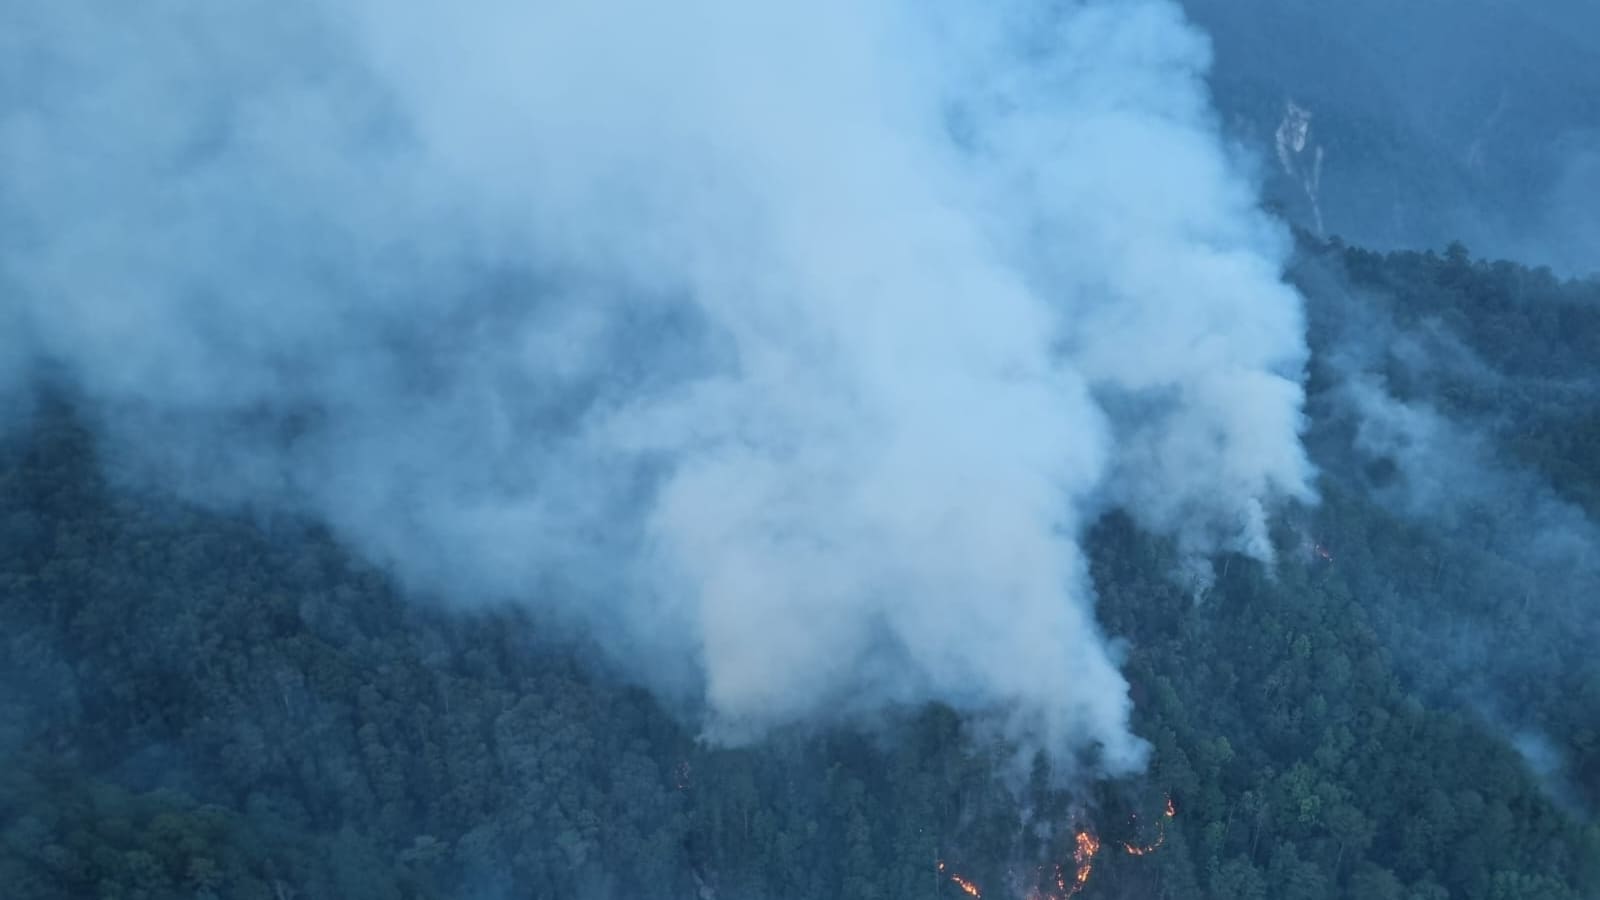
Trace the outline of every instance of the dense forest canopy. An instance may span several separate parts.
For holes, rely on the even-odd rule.
[[[1600,78],[1600,22],[1589,0],[1313,3],[1306,0],[955,0],[491,2],[319,0],[12,1],[0,13],[0,896],[26,898],[562,898],[1086,900],[1595,900],[1600,894],[1600,305]]]
[[[1586,440],[1597,410],[1524,392],[1543,382],[1586,383],[1585,351],[1600,339],[1600,286],[1450,252],[1380,254],[1307,240],[1291,271],[1308,293],[1313,323],[1313,447],[1323,469],[1322,502],[1279,518],[1276,565],[1224,556],[1203,593],[1177,578],[1178,548],[1115,515],[1090,538],[1100,620],[1124,645],[1138,733],[1154,747],[1147,773],[1060,789],[1040,766],[1019,778],[1005,749],[943,706],[906,707],[873,728],[790,728],[736,749],[708,743],[573,637],[509,608],[447,614],[413,600],[310,522],[209,512],[120,484],[89,431],[69,385],[43,386],[27,427],[6,441],[0,481],[4,637],[0,880],[12,897],[569,897],[642,896],[874,898],[961,896],[938,864],[999,897],[1072,862],[1072,831],[1092,830],[1101,843],[1081,897],[1262,898],[1587,898],[1600,889],[1600,683],[1590,622],[1552,605],[1588,598],[1517,594],[1546,583],[1525,558],[1483,560],[1481,522],[1414,510],[1373,485],[1400,477],[1360,458],[1337,395],[1338,330],[1355,302],[1394,333],[1448,333],[1480,366],[1389,378],[1398,399],[1434,404],[1484,437],[1501,467],[1533,473],[1565,502],[1589,509],[1595,466]],[[1541,761],[1518,738],[1537,734],[1555,756]]]

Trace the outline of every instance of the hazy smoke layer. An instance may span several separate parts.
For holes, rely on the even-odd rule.
[[[1181,0],[1183,7],[1215,38],[1215,94],[1233,133],[1269,158],[1275,155],[1288,102],[1311,116],[1309,139],[1296,153],[1296,169],[1268,182],[1267,192],[1306,228],[1336,234],[1368,248],[1440,248],[1457,239],[1485,255],[1544,265],[1581,277],[1600,270],[1600,117],[1600,66],[1600,5],[1590,0],[1543,0],[1533,4],[1502,0],[1346,0],[1335,4],[1276,0]]]
[[[1220,149],[1202,81],[1208,48],[1167,2],[960,5],[886,0],[789,4],[598,2],[141,4],[23,0],[0,16],[0,285],[11,378],[50,362],[93,402],[122,471],[207,501],[309,509],[422,590],[453,598],[528,601],[589,625],[604,644],[662,690],[704,697],[714,733],[733,738],[775,724],[935,698],[997,717],[1009,734],[1060,754],[1097,745],[1104,772],[1138,766],[1143,746],[1126,731],[1127,691],[1097,631],[1077,533],[1109,502],[1201,553],[1226,547],[1266,556],[1265,510],[1275,499],[1310,495],[1300,433],[1304,351],[1299,299],[1277,278],[1284,241]]]
[[[1562,806],[1593,804],[1597,782],[1579,723],[1591,721],[1600,666],[1593,649],[1600,636],[1593,600],[1600,592],[1600,532],[1582,492],[1584,480],[1540,465],[1540,456],[1517,448],[1521,436],[1544,442],[1583,421],[1596,393],[1582,323],[1551,340],[1530,329],[1507,336],[1462,327],[1469,319],[1422,313],[1403,286],[1393,296],[1352,286],[1337,263],[1309,256],[1297,264],[1295,277],[1312,299],[1312,334],[1317,338],[1311,443],[1331,494],[1359,497],[1356,505],[1336,503],[1321,522],[1334,536],[1339,579],[1367,604],[1411,690],[1431,701],[1467,708],[1503,734]],[[1566,306],[1578,324],[1586,321],[1582,289],[1558,290],[1552,280],[1535,302],[1546,312]],[[1486,316],[1490,304],[1475,293],[1485,281],[1468,281],[1450,296]],[[1456,263],[1463,276],[1485,280],[1496,264],[1471,263],[1463,256]],[[1393,515],[1392,521],[1362,508],[1372,501]],[[1519,352],[1499,354],[1499,345],[1515,346]]]

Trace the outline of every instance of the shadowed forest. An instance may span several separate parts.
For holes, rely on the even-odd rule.
[[[1145,775],[1059,791],[1040,757],[1026,777],[1005,770],[1009,754],[942,705],[900,709],[870,729],[784,728],[744,748],[713,747],[579,639],[519,610],[448,611],[416,602],[310,522],[209,512],[128,487],[85,425],[70,384],[41,383],[30,421],[0,451],[0,886],[12,898],[642,898],[874,900],[964,896],[951,871],[997,897],[1026,892],[1051,865],[1072,866],[1074,831],[1092,831],[1100,845],[1079,896],[1248,900],[1581,900],[1600,892],[1600,667],[1588,575],[1504,540],[1507,522],[1533,543],[1545,507],[1600,515],[1600,401],[1592,386],[1600,343],[1600,284],[1448,251],[1379,254],[1303,237],[1290,277],[1307,295],[1312,353],[1307,444],[1320,470],[1321,501],[1274,518],[1275,565],[1222,555],[1208,584],[1177,579],[1178,549],[1113,514],[1089,536],[1099,621],[1124,650],[1137,733],[1154,747]],[[1400,455],[1372,452],[1347,399],[1354,368],[1395,403],[1447,421],[1506,482],[1448,510],[1433,509]],[[1420,366],[1406,346],[1453,347]]]

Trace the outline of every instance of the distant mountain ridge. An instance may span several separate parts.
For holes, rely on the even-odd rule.
[[[1186,11],[1212,38],[1215,57],[1211,84],[1228,133],[1264,161],[1268,199],[1294,222],[1374,248],[1439,248],[1457,238],[1476,250],[1578,275],[1600,270],[1600,4],[1561,0],[1530,5],[1483,0],[1399,4],[1367,0],[1335,4],[1254,0],[1183,0]],[[1307,198],[1306,173],[1275,164],[1277,132],[1293,107],[1309,115],[1308,147],[1325,157],[1315,198]]]

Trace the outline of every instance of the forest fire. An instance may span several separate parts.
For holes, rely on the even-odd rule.
[[[982,898],[982,891],[976,883],[958,873],[949,873],[949,879],[955,883],[963,893],[975,898]],[[946,873],[947,865],[942,859],[936,862],[937,871],[942,874]]]
[[[1070,883],[1061,864],[1053,864],[1052,872],[1053,889],[1046,886],[1043,868],[1038,869],[1036,884],[1026,893],[1026,900],[1064,900],[1080,892],[1087,883],[1092,873],[1094,859],[1100,851],[1101,841],[1093,832],[1086,829],[1079,829],[1075,834],[1073,855],[1075,870]]]
[[[1160,831],[1155,841],[1147,845],[1135,845],[1128,842],[1122,842],[1122,845],[1127,853],[1134,856],[1143,856],[1153,852],[1158,849],[1164,844],[1165,836],[1164,831]]]
[[[968,895],[975,898],[982,898],[982,891],[976,884],[969,880],[958,874],[952,874],[951,880],[956,883],[961,890]]]
[[[1176,808],[1170,794],[1166,798],[1163,815],[1158,819],[1156,839],[1152,843],[1145,845],[1138,845],[1125,841],[1121,842],[1124,849],[1128,854],[1135,856],[1142,856],[1152,853],[1161,847],[1164,843],[1166,835],[1166,825],[1176,814]]]
[[[1025,893],[1026,900],[1067,900],[1084,890],[1092,875],[1095,861],[1102,848],[1102,840],[1095,832],[1087,828],[1079,828],[1074,833],[1073,856],[1074,868],[1070,880],[1063,865],[1053,863],[1048,881],[1043,866],[1036,869],[1035,884]],[[1177,815],[1176,804],[1168,794],[1157,824],[1157,835],[1152,843],[1143,845],[1119,841],[1126,853],[1136,857],[1148,855],[1162,847],[1165,841],[1167,823]],[[959,874],[948,873],[943,860],[936,862],[939,874],[946,874],[966,894],[975,898],[982,898],[982,891],[975,883]]]
[[[1075,837],[1074,861],[1076,865],[1074,882],[1068,895],[1076,894],[1083,889],[1092,873],[1093,861],[1101,846],[1100,839],[1088,830],[1079,830]]]

